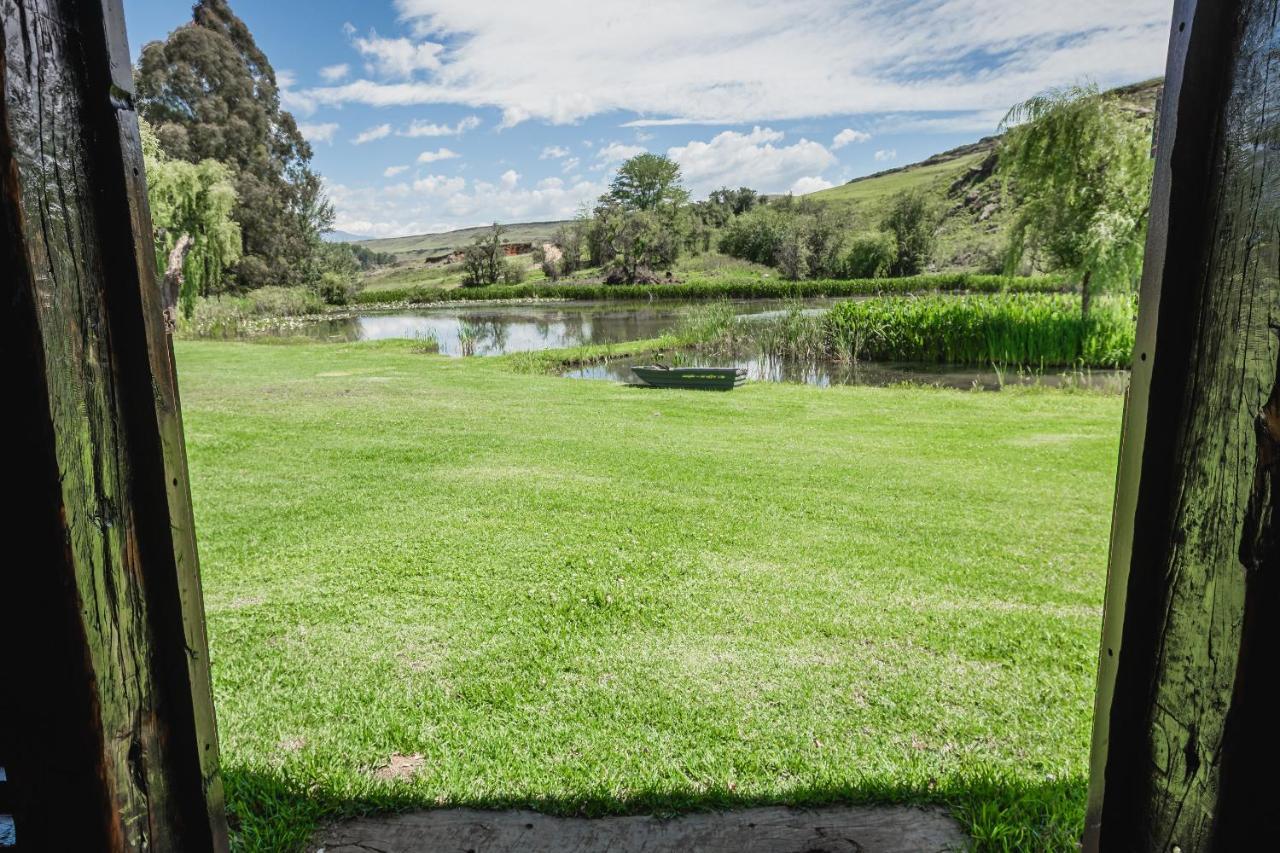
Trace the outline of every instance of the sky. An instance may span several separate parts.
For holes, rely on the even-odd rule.
[[[598,0],[230,0],[275,68],[284,101],[314,148],[314,163],[336,208],[336,230],[379,237],[435,232],[480,224],[569,218],[604,192],[619,162],[644,150],[675,158],[695,199],[722,185],[749,186],[763,192],[803,194],[912,162],[995,132],[1009,106],[1050,87],[1090,81],[1107,88],[1163,74],[1172,0]],[[132,52],[190,20],[190,4],[181,0],[124,0]]]

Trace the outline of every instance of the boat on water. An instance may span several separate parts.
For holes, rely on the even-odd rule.
[[[666,367],[661,365],[633,366],[632,371],[644,383],[653,387],[667,388],[728,391],[746,383],[747,371],[741,368],[693,367]]]

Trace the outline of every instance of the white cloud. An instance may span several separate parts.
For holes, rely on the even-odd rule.
[[[391,133],[392,129],[390,124],[383,124],[377,126],[371,127],[362,132],[352,139],[352,143],[356,145],[361,145],[373,141],[382,139],[388,137]]]
[[[833,187],[833,183],[819,176],[806,176],[798,179],[791,185],[790,192],[794,195],[802,195]]]
[[[430,175],[408,184],[397,184],[390,187],[353,187],[340,184],[326,185],[326,189],[338,212],[334,228],[374,236],[390,236],[437,232],[494,222],[512,222],[566,219],[574,216],[581,206],[593,201],[607,189],[604,184],[585,181],[568,182],[557,178],[545,178],[532,188],[523,188],[505,176],[496,182],[477,181],[468,185],[464,178]]]
[[[321,68],[319,72],[320,77],[327,83],[333,84],[339,82],[347,77],[350,71],[350,66],[346,63],[341,63]]]
[[[373,29],[367,37],[353,37],[352,44],[368,61],[365,69],[370,73],[386,77],[409,78],[419,71],[434,71],[441,67],[440,55],[443,50],[443,44],[427,41],[416,42],[407,38],[382,38]]]
[[[883,149],[875,151],[874,158],[877,162],[887,162],[895,160],[897,157],[896,149]]]
[[[432,123],[422,120],[415,120],[402,130],[397,131],[397,135],[411,138],[428,137],[459,136],[478,127],[481,123],[479,116],[471,115],[460,120],[454,125]]]
[[[1169,22],[1169,0],[1076,0],[905,0],[891,5],[875,0],[795,0],[791,3],[660,0],[638,5],[630,0],[597,0],[587,6],[573,0],[518,4],[495,0],[396,0],[396,8],[412,39],[357,39],[373,66],[374,78],[307,91],[320,104],[359,102],[374,105],[452,103],[499,109],[507,126],[529,118],[565,124],[614,110],[639,112],[639,122],[752,122],[873,113],[958,112],[1003,109],[1041,89],[1089,76],[1104,86],[1152,77],[1163,69]],[[430,71],[428,78],[413,78],[414,71]]]
[[[562,172],[567,173],[571,172],[579,168],[581,161],[579,157],[569,157],[562,162]]]
[[[449,159],[454,159],[460,157],[458,153],[443,147],[435,151],[424,151],[417,157],[417,163],[426,164]]]
[[[548,159],[559,159],[568,157],[570,153],[568,149],[561,146],[548,146],[543,148],[539,158],[543,160]]]
[[[393,165],[386,168],[383,173],[384,177],[390,178],[407,171],[410,167],[407,165]]]
[[[504,189],[510,190],[515,188],[519,181],[521,176],[514,169],[510,169],[503,173],[500,179],[500,183]]]
[[[670,148],[667,154],[681,165],[684,178],[696,197],[723,185],[748,186],[763,192],[781,192],[803,177],[817,175],[837,163],[836,158],[822,144],[802,138],[792,145],[775,145],[784,139],[784,133],[768,128],[755,127],[749,134],[726,130],[706,142],[694,140],[683,146]]]
[[[284,108],[295,115],[309,116],[313,114],[317,107],[316,99],[305,93],[292,88],[297,84],[297,77],[291,70],[281,69],[276,72],[276,81],[281,103]]]
[[[298,129],[308,141],[314,144],[322,142],[332,144],[334,135],[340,126],[335,122],[314,124],[302,123],[298,124]]]
[[[429,175],[413,182],[413,188],[415,192],[438,196],[451,196],[463,191],[466,184],[465,179],[460,177],[450,177],[439,175]]]
[[[647,149],[643,146],[637,145],[629,145],[618,142],[613,142],[598,149],[595,156],[598,163],[593,168],[598,170],[607,168],[641,154],[647,153]]]
[[[832,150],[839,149],[853,143],[863,143],[868,141],[872,138],[871,134],[861,131],[849,128],[845,128],[835,135],[831,146]]]

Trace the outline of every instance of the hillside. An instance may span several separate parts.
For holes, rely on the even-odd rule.
[[[857,230],[876,229],[889,198],[904,190],[920,190],[933,199],[942,216],[935,259],[936,269],[947,271],[997,272],[1011,218],[999,180],[994,175],[999,135],[931,156],[924,161],[858,178],[840,186],[808,194],[805,198],[852,212]],[[1154,112],[1163,80],[1157,79],[1115,89],[1137,117],[1148,118]]]
[[[377,252],[382,252],[405,256],[426,256],[441,255],[469,244],[477,237],[488,231],[491,226],[480,226],[439,233],[390,238],[359,240],[359,244]],[[536,243],[550,240],[556,230],[567,223],[563,221],[503,224],[505,242]]]

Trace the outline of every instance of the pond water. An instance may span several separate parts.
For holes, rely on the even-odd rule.
[[[267,332],[340,342],[388,339],[434,339],[442,355],[493,355],[595,344],[619,343],[656,337],[672,329],[682,316],[697,306],[686,302],[574,302],[503,305],[443,306],[312,320]],[[791,304],[773,300],[743,300],[730,303],[741,316],[764,316],[785,310]],[[807,310],[821,311],[844,299],[815,299],[802,302]]]
[[[661,362],[670,366],[685,365],[745,368],[751,381],[794,382],[823,387],[834,385],[860,385],[885,386],[909,383],[959,389],[997,390],[1012,385],[1085,388],[1122,394],[1128,383],[1128,370],[1091,370],[1049,369],[1039,372],[982,368],[970,366],[881,362],[863,362],[805,361],[755,356],[701,357],[691,352],[667,353]],[[638,381],[630,369],[634,365],[655,363],[655,356],[617,359],[567,370],[560,375],[571,378],[607,380],[630,383]]]

